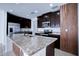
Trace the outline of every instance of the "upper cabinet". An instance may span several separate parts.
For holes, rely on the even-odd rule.
[[[38,16],[38,28],[42,28],[49,27],[53,28],[54,27],[60,27],[60,12],[58,11],[54,12],[51,12],[44,14],[40,16]]]
[[[18,23],[19,23],[21,28],[31,28],[31,21],[32,20],[21,17],[8,13],[7,14],[7,22]]]

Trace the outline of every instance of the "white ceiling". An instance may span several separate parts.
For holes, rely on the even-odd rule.
[[[41,15],[48,12],[52,12],[50,11],[54,12],[60,9],[60,5],[63,5],[59,3],[57,4],[58,3],[54,4],[56,3],[51,4],[47,3],[18,3],[20,4],[16,3],[0,3],[0,9],[5,10],[3,11],[7,11],[15,15],[23,17],[28,18],[30,19]]]

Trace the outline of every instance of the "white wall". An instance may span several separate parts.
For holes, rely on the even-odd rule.
[[[4,44],[4,40],[6,35],[6,24],[7,26],[6,20],[7,22],[6,16],[7,16],[5,12],[1,10],[0,11],[0,43]]]
[[[12,51],[12,39],[9,37],[7,37],[7,43],[8,41],[7,46],[7,51],[5,52],[9,52]]]
[[[6,47],[7,43],[5,42],[7,42],[6,38],[6,34],[7,22],[7,13],[5,12],[6,11],[0,10],[0,43],[1,43]],[[5,49],[6,49],[7,48],[5,48]],[[5,50],[4,51],[5,53]]]
[[[35,32],[37,32],[37,18],[32,18],[31,23],[31,25],[32,35],[35,35]]]

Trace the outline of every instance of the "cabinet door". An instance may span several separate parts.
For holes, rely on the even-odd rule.
[[[49,22],[49,25],[51,28],[56,27],[60,27],[60,15],[58,15],[56,14],[61,12],[59,11],[55,11],[57,12],[49,12],[42,15],[38,17],[38,28],[43,28],[43,24],[45,22]],[[49,26],[44,26],[44,27],[48,27]]]
[[[60,18],[61,28],[61,35],[60,44],[60,48],[65,51],[75,54],[77,54],[77,36],[78,38],[77,33],[78,35],[77,31],[78,33],[77,28],[78,30],[77,25],[77,4],[73,4],[75,3],[71,4],[68,4],[61,6],[60,11],[60,16],[61,20]]]
[[[67,12],[66,5],[65,5],[61,7],[60,10],[60,18],[61,30],[61,34],[60,39],[61,37],[60,42],[60,48],[65,51],[67,50],[68,46],[68,41],[67,38],[68,40],[67,34],[68,36],[67,29],[68,31],[67,24],[68,26],[67,22],[68,24],[67,20],[69,20],[65,18],[67,18]]]
[[[15,43],[13,43],[13,52],[14,52],[16,56],[20,56],[20,48],[18,46],[17,47]]]

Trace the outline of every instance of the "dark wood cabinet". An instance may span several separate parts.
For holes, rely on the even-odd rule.
[[[57,40],[55,42],[55,48],[56,48],[60,49],[60,35],[52,34],[51,36],[49,33],[48,37],[57,38]]]
[[[10,13],[7,13],[7,24],[8,22],[19,23],[21,28],[31,28],[31,20],[29,19],[17,16]]]
[[[20,49],[14,42],[12,45],[13,51],[16,56],[20,56]]]
[[[66,4],[60,7],[60,17],[61,21],[60,19],[61,29],[61,33],[60,42],[60,46],[61,50],[63,50],[77,55],[77,49],[78,51],[77,44],[78,37],[78,33],[77,20],[78,22],[77,17],[77,4],[73,3],[74,4],[69,3],[71,4]]]
[[[48,21],[50,22],[50,27],[53,27],[51,28],[56,27],[60,27],[60,11],[55,11],[57,12],[49,12],[44,14],[40,16],[38,16],[38,28],[43,28],[43,24],[41,23]]]
[[[31,28],[31,20],[21,19],[23,20],[20,20],[19,24],[20,22],[20,27],[23,28]]]

